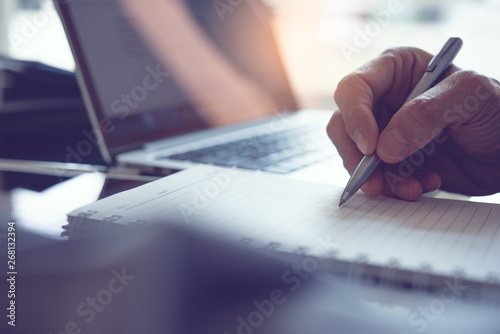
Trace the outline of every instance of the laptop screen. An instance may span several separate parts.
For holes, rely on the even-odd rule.
[[[116,154],[139,147],[146,143],[206,128],[206,124],[189,95],[169,69],[161,63],[144,41],[121,6],[120,0],[82,0],[56,1],[76,62],[89,111],[95,129],[99,131],[103,141],[101,149],[109,162]],[[273,97],[280,109],[297,110],[272,34],[268,27],[251,7],[260,0],[242,1],[233,14],[222,17],[212,1],[198,0],[183,0],[184,4],[198,26],[229,63]],[[165,33],[166,38],[174,32]]]

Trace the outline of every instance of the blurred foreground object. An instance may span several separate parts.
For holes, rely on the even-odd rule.
[[[162,221],[162,225],[139,228],[130,233],[111,234],[74,241],[55,242],[18,230],[16,293],[15,302],[16,330],[21,333],[150,333],[208,333],[326,333],[396,333],[415,329],[407,320],[413,308],[427,306],[440,296],[414,295],[396,298],[383,308],[377,308],[380,297],[390,295],[387,290],[364,292],[357,285],[318,274],[307,274],[297,267],[305,258],[301,256],[280,259],[263,251],[255,251],[181,226],[167,225]],[[500,324],[494,308],[466,305],[457,300],[447,305],[446,312],[426,323],[427,333],[497,333]],[[13,332],[4,319],[1,325],[2,332]],[[1,300],[3,311],[7,308],[5,295]],[[0,277],[4,283],[7,278],[4,271]],[[6,263],[7,256],[3,253],[0,259]],[[284,275],[293,277],[293,281],[283,279]]]

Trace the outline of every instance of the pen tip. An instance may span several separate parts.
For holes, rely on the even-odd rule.
[[[339,207],[340,207],[346,202],[342,199],[340,199],[339,203]]]

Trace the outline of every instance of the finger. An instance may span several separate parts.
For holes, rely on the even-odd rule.
[[[393,177],[384,184],[382,194],[389,196],[396,196],[396,197],[411,201],[415,201],[419,199],[423,193],[433,191],[439,189],[441,185],[441,178],[437,173],[429,171],[419,171],[410,177],[395,178]],[[393,171],[385,171],[384,174],[390,173]],[[389,180],[389,177],[385,178]]]
[[[384,178],[386,182],[384,182],[382,194],[389,196],[397,197],[406,200],[411,201],[415,201],[419,199],[423,193],[422,183],[416,178],[412,176],[408,177],[394,177],[394,176],[392,171],[384,170],[383,172]]]
[[[381,168],[379,167],[372,174],[361,188],[362,191],[367,195],[371,197],[376,197],[382,194],[383,189],[384,185],[383,176]]]
[[[440,134],[445,127],[456,127],[474,117],[482,110],[481,103],[489,103],[486,98],[491,95],[492,83],[488,78],[469,71],[457,71],[432,88],[406,104],[395,114],[379,137],[377,145],[377,152],[381,159],[388,163],[397,163],[423,147]],[[470,103],[476,104],[472,109]]]
[[[344,122],[342,117],[338,109],[332,116],[327,128],[328,134],[336,148],[340,156],[343,160],[344,167],[351,175],[361,160],[364,155],[358,150],[356,145],[351,139],[346,132]]]
[[[339,154],[343,160],[344,166],[351,176],[354,171],[363,157],[364,156],[358,149],[356,145],[346,133],[344,121],[338,109],[333,115],[327,127],[327,131],[330,138],[336,147]],[[383,186],[383,179],[380,170],[377,170],[366,182],[361,189],[367,196],[375,197],[381,194]]]
[[[397,91],[399,99],[394,100],[402,104],[401,96],[406,95],[416,82],[411,78],[415,76],[419,77],[424,70],[426,64],[430,58],[430,55],[420,50],[407,48],[402,48],[387,51],[378,58],[370,62],[345,78],[340,82],[335,93],[335,100],[342,114],[348,135],[356,144],[359,150],[365,154],[373,153],[375,149],[379,132],[373,109],[373,103],[392,91]],[[401,86],[407,87],[402,92]],[[412,75],[408,76],[409,71]]]
[[[441,186],[441,177],[437,173],[430,171],[417,171],[414,176],[418,179],[418,181],[421,183],[422,189],[424,193],[433,191],[439,189]]]

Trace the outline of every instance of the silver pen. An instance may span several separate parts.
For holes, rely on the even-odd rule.
[[[427,67],[422,77],[412,91],[403,104],[403,105],[432,87],[436,80],[453,61],[462,46],[462,40],[459,38],[450,38],[437,55],[432,58]],[[361,187],[372,174],[380,163],[381,160],[376,153],[365,155],[356,168],[349,180],[343,192],[338,205],[341,206],[351,198]]]

